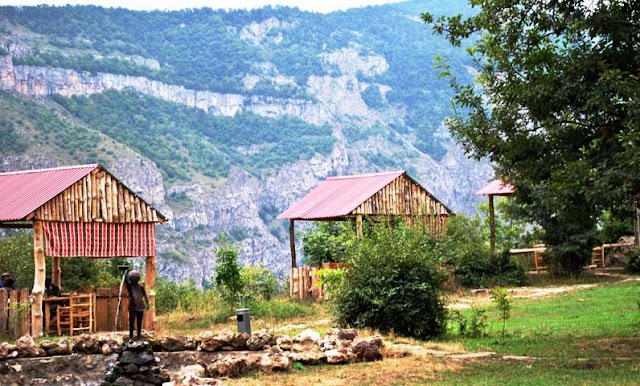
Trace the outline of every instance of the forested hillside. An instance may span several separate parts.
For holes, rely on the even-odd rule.
[[[470,79],[472,72],[462,49],[453,49],[440,37],[433,35],[419,19],[420,12],[429,11],[436,15],[468,12],[463,2],[414,1],[320,15],[285,7],[233,11],[194,9],[171,12],[143,12],[87,6],[45,7],[0,7],[0,105],[0,163],[3,169],[98,161],[121,172],[173,220],[162,231],[160,270],[179,281],[194,275],[199,281],[208,275],[194,272],[189,262],[200,261],[210,268],[213,244],[222,232],[242,243],[243,262],[263,261],[277,271],[286,269],[287,260],[283,225],[272,219],[326,176],[404,168],[454,210],[471,211],[477,201],[472,193],[490,177],[490,168],[466,160],[441,125],[449,112],[451,92],[434,67],[434,56],[441,55]],[[141,164],[158,177],[150,181],[137,181],[134,164]]]

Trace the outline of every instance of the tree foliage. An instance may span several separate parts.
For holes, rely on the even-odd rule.
[[[495,164],[498,174],[516,186],[518,199],[523,205],[523,214],[545,228],[544,240],[551,248],[550,256],[562,271],[577,274],[588,257],[591,246],[596,243],[595,224],[600,211],[622,204],[628,205],[640,196],[640,110],[638,66],[640,62],[640,13],[634,0],[605,1],[471,0],[470,4],[478,10],[472,17],[457,16],[434,19],[430,14],[422,14],[424,22],[434,22],[434,32],[445,35],[454,46],[458,46],[466,39],[474,39],[474,46],[468,50],[478,70],[477,85],[461,83],[447,64],[443,64],[443,75],[449,76],[456,95],[454,99],[455,115],[448,120],[448,126],[469,154],[477,158],[487,157]]]
[[[355,240],[355,230],[346,223],[341,223],[333,221],[317,222],[315,228],[308,229],[303,235],[303,243],[304,263],[309,266],[320,267],[322,263],[331,262],[339,262],[344,260],[344,255],[346,247]]]
[[[241,275],[241,267],[238,262],[239,257],[239,253],[236,247],[223,239],[217,249],[216,254],[215,282],[216,286],[220,291],[225,299],[232,302],[236,302],[239,300],[244,287]]]
[[[121,278],[116,265],[123,263],[124,259],[61,258],[60,262],[61,268],[61,284],[64,291],[71,291],[86,288],[90,286],[97,288],[108,288],[118,283]],[[0,239],[0,272],[11,272],[15,277],[18,288],[29,288],[33,287],[35,270],[33,254],[33,240],[30,232],[19,232]],[[51,258],[46,258],[46,266],[51,267]],[[51,276],[49,269],[47,276]]]

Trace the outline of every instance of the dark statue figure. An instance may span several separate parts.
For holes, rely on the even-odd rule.
[[[133,339],[134,322],[137,322],[137,339],[140,339],[141,335],[141,330],[144,311],[149,309],[149,301],[144,287],[139,284],[140,278],[140,273],[136,270],[132,270],[128,272],[126,279],[126,285],[129,296],[129,333],[130,343]]]

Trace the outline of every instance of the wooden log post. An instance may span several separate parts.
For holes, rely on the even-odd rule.
[[[356,217],[356,225],[357,237],[358,239],[362,239],[363,235],[363,223],[362,214],[357,214]]]
[[[61,286],[61,270],[60,257],[54,257],[56,256],[52,257],[52,283],[60,288]]]
[[[490,245],[491,255],[495,254],[496,246],[496,239],[495,218],[494,199],[493,195],[489,195],[489,205],[490,227]]]
[[[639,199],[636,197],[633,201],[632,205],[633,221],[634,242],[634,246],[636,247],[640,246],[640,209],[638,203]]]
[[[44,239],[43,222],[38,220],[33,222],[33,233],[34,255],[35,270],[34,283],[32,291],[33,303],[32,305],[31,332],[32,337],[37,338],[43,335],[43,306],[42,308],[46,273],[46,265],[44,249]]]
[[[296,256],[294,232],[294,220],[292,219],[290,220],[289,229],[290,246],[291,254],[291,268],[296,268],[297,266]]]
[[[149,301],[149,309],[145,315],[145,325],[146,329],[151,331],[155,331],[156,322],[156,318],[155,299],[156,295],[155,288],[156,264],[156,256],[147,256],[145,266],[146,270],[145,281],[145,288]]]

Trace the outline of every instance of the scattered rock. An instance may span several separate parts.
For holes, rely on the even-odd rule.
[[[366,340],[362,340],[353,347],[353,351],[359,361],[371,362],[372,361],[382,360],[383,356],[378,346],[375,345]]]
[[[269,349],[262,355],[257,363],[257,367],[262,371],[285,371],[290,369],[290,362],[288,358],[284,355],[282,350],[279,347],[275,346]]]
[[[216,333],[213,333],[209,331],[204,332],[200,334],[199,339],[200,343],[199,348],[204,351],[214,352],[215,351],[237,351],[246,349],[247,340],[249,339],[249,335],[246,333],[234,333],[228,330],[224,329]]]
[[[54,342],[52,341],[46,340],[40,343],[40,348],[44,350],[47,356],[66,355],[71,354],[71,348],[69,343],[67,339],[63,339],[58,342]]]
[[[82,334],[76,339],[73,345],[73,352],[79,353],[90,354],[98,354],[102,353],[102,346],[96,338],[89,334]]]
[[[340,349],[336,349],[328,350],[324,352],[326,356],[326,360],[328,364],[344,364],[349,363],[355,360],[356,356],[353,351],[349,348],[342,348]]]
[[[278,347],[284,351],[289,351],[291,350],[291,346],[293,341],[291,337],[287,335],[283,335],[276,338],[276,343]]]
[[[247,348],[252,351],[263,350],[267,346],[273,346],[278,343],[276,337],[266,329],[258,331],[251,336],[246,342]]]
[[[16,341],[16,351],[18,352],[18,356],[23,357],[32,357],[45,356],[46,354],[45,350],[40,351],[40,348],[29,334],[21,337]]]
[[[229,355],[220,356],[210,364],[207,364],[202,361],[198,362],[205,370],[205,374],[209,377],[219,378],[220,377],[233,377],[249,371],[256,362],[255,358],[250,358],[245,355],[227,354]]]
[[[167,336],[162,338],[155,344],[153,344],[154,348],[159,351],[165,351],[169,352],[184,351],[194,350],[197,348],[197,344],[196,340],[190,337],[176,336]]]

